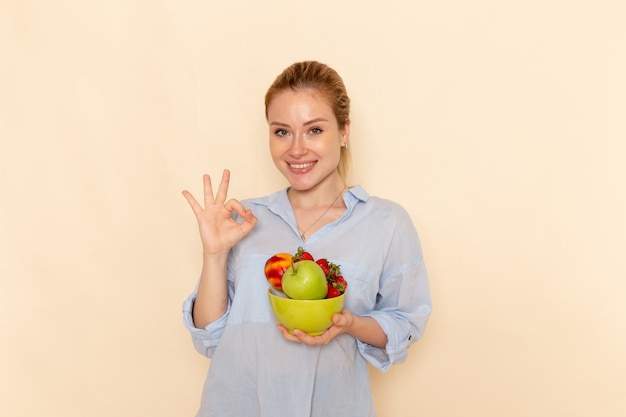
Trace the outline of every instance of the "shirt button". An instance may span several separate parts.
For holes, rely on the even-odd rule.
[[[412,335],[409,335],[408,340],[411,341],[413,337]]]

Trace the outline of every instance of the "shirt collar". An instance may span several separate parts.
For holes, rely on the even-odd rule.
[[[287,195],[288,187],[264,197],[255,200],[254,198],[253,203],[265,206],[273,212],[285,218],[293,218],[293,211]],[[370,196],[361,185],[357,185],[348,189],[344,196],[344,201],[349,213],[360,202],[367,202]]]

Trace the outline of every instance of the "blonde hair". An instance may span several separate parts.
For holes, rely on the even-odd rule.
[[[267,120],[268,112],[268,107],[274,97],[279,93],[288,89],[294,90],[311,89],[320,92],[331,108],[337,120],[340,129],[344,129],[350,122],[350,99],[342,79],[336,71],[328,66],[316,61],[304,61],[295,63],[285,69],[274,81],[266,93],[265,98],[265,115]],[[348,174],[351,157],[349,149],[342,147],[338,167],[339,174],[345,181]]]

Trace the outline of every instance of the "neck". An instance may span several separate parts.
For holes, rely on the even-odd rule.
[[[334,207],[335,208],[332,210],[345,209],[345,204],[341,197],[347,188],[346,184],[342,184],[342,188],[335,196],[330,204],[326,201],[323,206],[316,204],[310,207],[297,206],[292,204],[295,216],[299,234],[303,241],[307,239],[311,233],[313,233],[325,224],[337,218],[337,213],[330,210]],[[309,223],[307,227],[303,227],[303,222]],[[320,211],[322,211],[321,215],[316,214]]]
[[[339,198],[347,188],[347,187],[343,181],[339,181],[331,186],[322,187],[316,187],[312,189],[304,190],[297,190],[291,187],[288,191],[289,200],[294,208],[303,209],[317,209],[315,208],[334,206],[338,201],[343,206],[343,201]]]

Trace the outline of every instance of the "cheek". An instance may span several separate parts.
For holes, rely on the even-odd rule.
[[[284,146],[281,146],[281,143],[275,140],[270,139],[269,144],[269,148],[271,156],[275,159],[284,153],[284,149],[283,151]]]
[[[271,158],[275,166],[279,169],[285,168],[282,162],[284,153],[286,152],[285,148],[278,143],[274,142],[274,143],[270,142],[269,150]]]
[[[327,160],[333,163],[338,163],[340,159],[341,154],[341,150],[339,144],[333,142],[332,144],[328,144],[316,150],[319,155],[323,155]]]

